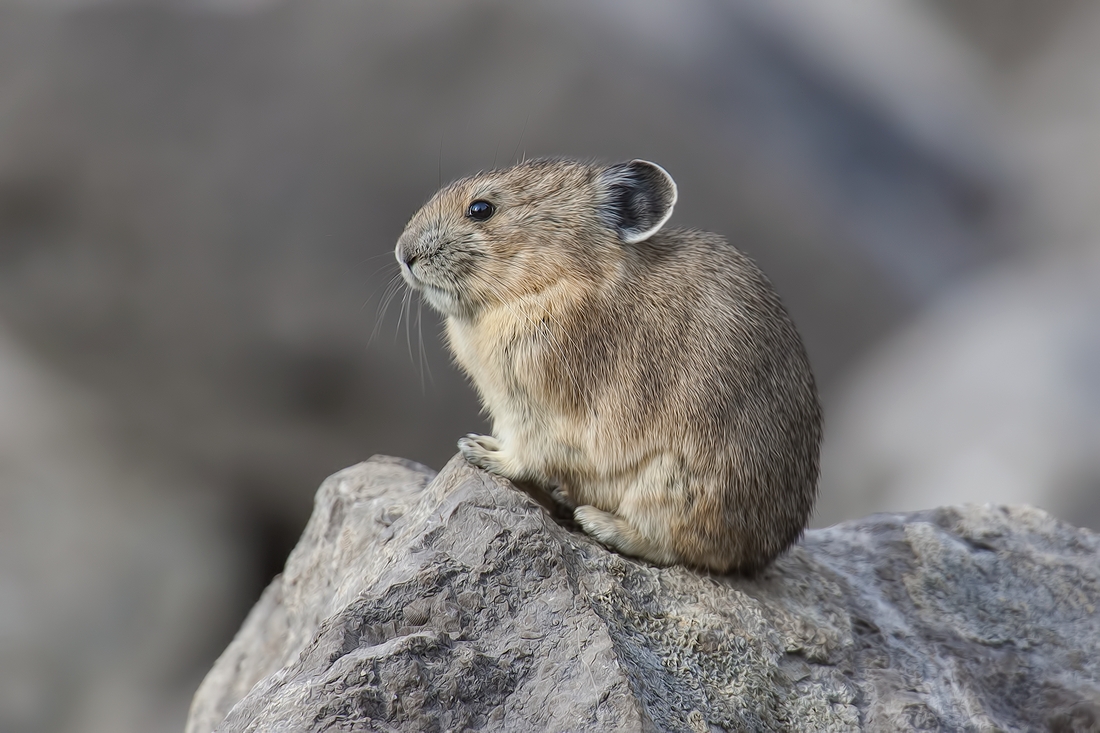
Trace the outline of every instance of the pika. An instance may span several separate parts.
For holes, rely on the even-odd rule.
[[[459,451],[471,463],[494,474],[539,487],[570,509],[582,529],[610,548],[660,565],[681,564],[718,573],[753,573],[767,565],[801,537],[816,497],[822,422],[819,400],[804,345],[771,283],[748,257],[715,233],[663,228],[677,200],[677,185],[662,167],[640,159],[606,166],[565,160],[531,160],[510,168],[476,175],[447,185],[410,219],[394,250],[405,281],[445,317],[446,336],[455,359],[471,379],[491,419],[494,435],[468,435],[459,441]]]

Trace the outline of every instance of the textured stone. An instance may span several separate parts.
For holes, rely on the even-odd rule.
[[[880,515],[814,532],[757,579],[709,576],[678,567],[658,568],[615,554],[551,519],[540,506],[510,484],[454,460],[439,474],[398,459],[377,457],[333,476],[322,487],[304,537],[196,695],[187,731],[520,730],[1066,730],[1097,730],[1100,673],[1100,537],[1027,507],[967,506],[901,515]]]

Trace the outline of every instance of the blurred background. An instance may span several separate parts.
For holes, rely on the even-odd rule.
[[[486,429],[473,392],[441,349],[438,317],[399,290],[384,314],[385,291],[397,273],[390,251],[405,222],[443,181],[536,155],[655,160],[677,178],[681,197],[671,224],[718,231],[755,258],[774,281],[805,337],[826,404],[827,432],[817,526],[873,513],[971,501],[1036,504],[1076,524],[1100,529],[1100,5],[1082,0],[903,0],[894,3],[701,0],[566,0],[536,4],[489,0],[0,0],[0,732],[180,731],[193,690],[298,537],[321,479],[376,452],[400,455],[440,468],[463,433]]]

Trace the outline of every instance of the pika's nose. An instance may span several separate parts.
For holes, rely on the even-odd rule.
[[[415,252],[411,252],[401,243],[399,243],[396,249],[395,253],[397,261],[410,269],[419,256]]]

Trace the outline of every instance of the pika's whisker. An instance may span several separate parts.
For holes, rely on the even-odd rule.
[[[375,319],[375,323],[373,327],[368,342],[368,346],[373,341],[380,331],[386,313],[390,305],[398,292],[401,292],[401,286],[403,281],[399,272],[393,276],[385,288],[381,297],[380,307]]]

